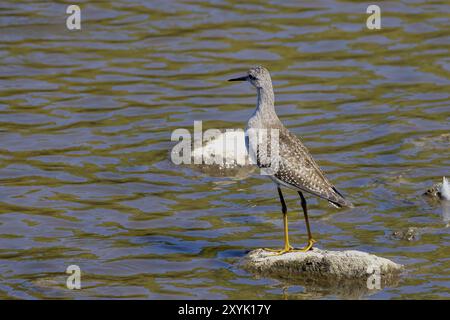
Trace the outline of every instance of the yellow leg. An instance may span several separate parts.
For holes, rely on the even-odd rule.
[[[306,252],[310,250],[313,246],[313,245],[316,241],[311,236],[309,231],[308,232],[309,239],[308,240],[308,244],[304,247],[301,249],[295,249],[289,244],[288,225],[288,221],[287,214],[284,214],[283,218],[284,226],[284,248],[282,249],[278,249],[264,248],[264,250],[269,251],[274,253],[274,255],[279,255],[290,252]],[[308,224],[307,222],[307,229],[309,230],[309,222]]]
[[[287,213],[283,213],[284,233],[284,248],[282,249],[276,249],[264,248],[264,250],[268,251],[273,252],[277,255],[283,254],[294,250],[292,246],[291,247],[289,243],[288,226],[288,220]]]
[[[282,249],[286,252],[292,249],[292,248],[289,243],[288,225],[288,218],[287,214],[285,214],[283,215],[284,231],[284,249]]]
[[[289,244],[288,225],[287,208],[280,188],[278,186],[278,191],[282,207],[284,228],[284,249],[276,249],[264,248],[264,250],[272,252],[276,255],[280,255],[289,252],[305,252],[310,250],[313,246],[316,241],[312,238],[312,234],[310,228],[309,221],[307,213],[306,200],[300,191],[299,194],[301,198],[301,202],[302,208],[304,212],[305,219],[308,235],[308,244],[304,248],[300,249],[295,249]]]
[[[313,245],[316,241],[313,239],[310,227],[309,220],[307,212],[307,209],[306,200],[302,193],[303,192],[298,192],[300,196],[301,200],[301,205],[304,213],[305,221],[306,226],[308,235],[308,244],[303,248],[299,251],[303,251],[305,252],[310,250],[313,246]]]

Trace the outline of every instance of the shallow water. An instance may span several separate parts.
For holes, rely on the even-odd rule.
[[[450,238],[440,207],[430,205],[420,195],[449,171],[450,62],[449,5],[444,1],[382,1],[382,30],[370,31],[365,26],[367,3],[336,1],[316,1],[300,6],[298,1],[269,2],[199,1],[146,1],[82,2],[82,31],[68,31],[65,26],[67,4],[44,2],[34,3],[5,0],[0,7],[0,298],[184,298],[193,299],[262,298],[287,299],[353,297],[330,289],[255,277],[237,268],[236,263],[249,249],[282,244],[282,221],[276,191],[269,179],[255,174],[243,179],[216,177],[170,163],[171,131],[177,128],[193,129],[193,120],[203,120],[203,128],[243,128],[255,104],[255,92],[247,84],[225,83],[226,79],[243,74],[250,66],[263,64],[272,71],[278,114],[287,127],[300,136],[337,187],[357,205],[353,210],[337,210],[309,196],[311,223],[318,247],[329,249],[352,249],[368,251],[406,265],[406,272],[396,285],[355,297],[378,298],[450,298]],[[295,193],[285,192],[290,214],[291,241],[300,247],[307,240]],[[66,268],[73,263],[82,268],[82,290],[66,290]],[[410,241],[391,237],[392,232],[417,228],[418,236]]]

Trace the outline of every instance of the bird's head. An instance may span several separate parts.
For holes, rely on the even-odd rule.
[[[248,71],[246,76],[230,79],[227,81],[247,81],[251,83],[254,87],[258,88],[271,87],[272,84],[270,74],[268,70],[264,67],[262,66],[259,66],[252,68]]]

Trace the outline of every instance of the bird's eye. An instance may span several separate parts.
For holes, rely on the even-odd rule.
[[[254,75],[249,75],[249,78],[252,80],[256,80],[256,77],[252,76]]]

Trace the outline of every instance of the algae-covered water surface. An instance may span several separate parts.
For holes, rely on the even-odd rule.
[[[449,173],[450,59],[450,4],[446,1],[380,1],[381,29],[369,30],[366,25],[368,3],[357,1],[111,1],[76,1],[81,9],[81,30],[68,30],[66,25],[68,1],[21,1],[3,0],[0,9],[0,298],[30,299],[57,298],[228,299],[329,299],[353,297],[368,299],[448,299],[450,295],[450,242],[448,224],[443,218],[441,206],[426,201],[421,194]],[[334,209],[324,201],[307,195],[312,230],[320,248],[331,250],[358,250],[372,253],[405,265],[405,272],[395,285],[368,292],[339,291],[334,288],[253,276],[235,265],[250,249],[282,246],[283,223],[276,189],[271,180],[254,172],[221,176],[172,163],[170,156],[172,131],[181,128],[193,131],[194,121],[202,121],[203,129],[244,128],[255,107],[255,90],[248,85],[225,81],[261,64],[271,70],[277,114],[289,130],[299,135],[332,182],[355,204],[355,209]],[[291,243],[300,246],[306,242],[306,232],[297,193],[284,192],[289,211]],[[81,290],[68,290],[66,268],[76,264],[81,270]],[[402,236],[413,230],[414,236]]]

